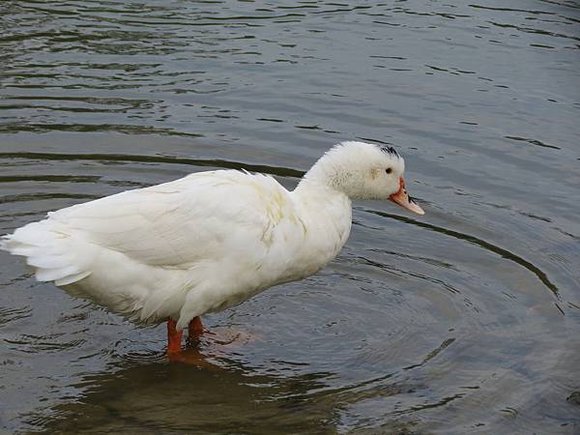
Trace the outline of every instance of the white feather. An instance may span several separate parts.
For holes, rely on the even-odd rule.
[[[138,322],[153,323],[173,317],[181,330],[195,316],[232,306],[273,285],[302,278],[316,272],[337,254],[347,239],[351,224],[351,204],[348,196],[370,197],[394,193],[398,187],[371,177],[373,168],[389,165],[403,169],[402,159],[382,152],[372,144],[348,143],[331,151],[316,164],[294,192],[289,192],[271,177],[235,171],[217,171],[197,173],[175,181],[143,189],[128,191],[50,213],[45,220],[29,224],[2,238],[0,248],[25,257],[40,281],[53,281],[74,295],[88,298]]]

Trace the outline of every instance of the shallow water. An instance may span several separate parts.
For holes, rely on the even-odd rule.
[[[46,284],[35,282],[20,260],[0,252],[0,425],[6,431],[152,433],[188,431],[199,433],[367,433],[578,433],[580,429],[580,171],[579,120],[580,110],[580,6],[574,1],[449,2],[189,1],[23,1],[0,2],[0,234],[43,217],[46,212],[127,189],[171,180],[192,172],[217,168],[242,168],[270,173],[289,187],[331,144],[355,138],[395,145],[406,158],[408,187],[428,213],[421,218],[384,202],[355,203],[352,237],[336,261],[308,280],[274,288],[236,308],[204,318],[210,329],[242,331],[249,338],[225,346],[208,337],[199,349],[199,368],[167,363],[163,355],[165,328],[144,329]]]

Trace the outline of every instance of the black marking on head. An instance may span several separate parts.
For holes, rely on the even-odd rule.
[[[380,146],[381,151],[394,157],[400,158],[400,156],[396,150],[391,146]]]

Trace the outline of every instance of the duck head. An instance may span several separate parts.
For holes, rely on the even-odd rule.
[[[404,177],[405,162],[393,147],[351,141],[338,144],[323,155],[307,173],[304,177],[305,181],[320,183],[345,194],[352,199],[387,199],[408,210],[423,216],[424,212],[407,193]]]

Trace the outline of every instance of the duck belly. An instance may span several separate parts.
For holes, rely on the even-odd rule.
[[[91,300],[115,313],[120,314],[137,323],[144,324],[156,324],[164,321],[171,317],[177,319],[188,292],[194,284],[190,281],[188,272],[180,269],[171,269],[143,264],[135,261],[121,253],[110,251],[100,256],[94,261],[88,276],[79,281],[70,284],[59,286],[73,296]]]

